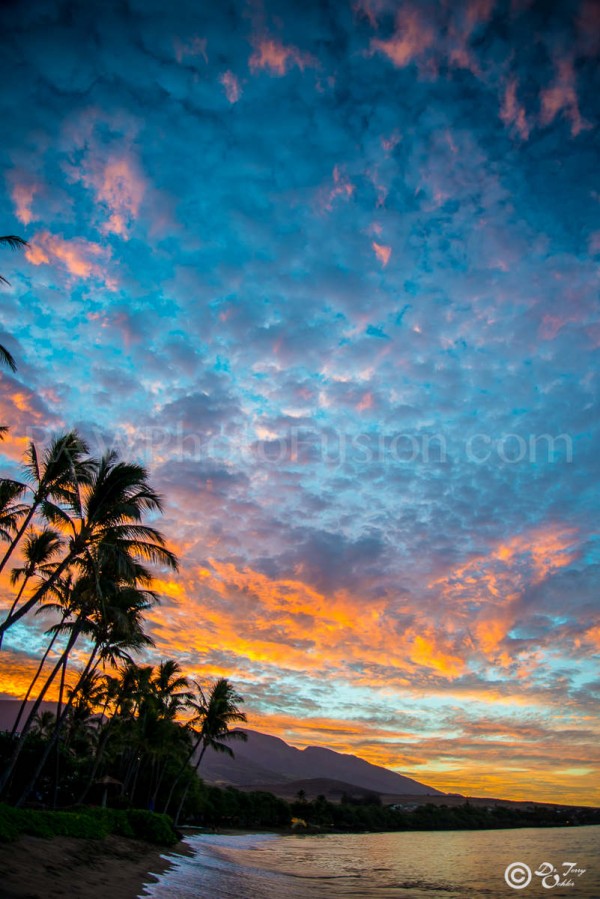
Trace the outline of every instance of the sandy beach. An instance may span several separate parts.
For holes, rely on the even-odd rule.
[[[171,862],[163,856],[190,854],[184,842],[169,848],[156,847],[140,841],[114,836],[97,841],[60,837],[49,840],[25,835],[14,843],[0,845],[0,899],[56,899],[67,896],[73,899],[134,899],[140,895],[143,885],[154,881],[156,875],[168,868]]]

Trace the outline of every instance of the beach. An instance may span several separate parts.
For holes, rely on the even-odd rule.
[[[62,837],[47,839],[23,835],[16,843],[0,844],[0,899],[56,899],[67,896],[73,899],[134,899],[142,892],[143,885],[155,881],[155,876],[166,870],[172,864],[167,856],[190,854],[186,844],[182,842],[170,848],[159,847],[140,841],[112,835],[104,839],[90,840]]]

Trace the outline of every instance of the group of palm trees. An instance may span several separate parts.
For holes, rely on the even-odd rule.
[[[162,534],[147,521],[162,511],[162,500],[149,483],[147,470],[139,463],[123,461],[112,450],[99,458],[92,456],[84,439],[73,430],[56,437],[44,448],[28,444],[18,479],[0,477],[0,575],[6,568],[12,592],[0,628],[0,652],[8,630],[22,628],[36,617],[47,639],[11,732],[0,739],[0,798],[20,805],[36,796],[56,804],[85,800],[102,786],[102,801],[106,801],[109,783],[119,801],[168,810],[179,816],[188,795],[197,785],[196,769],[208,747],[233,754],[226,741],[246,736],[230,727],[247,720],[239,708],[242,699],[225,677],[207,689],[185,677],[176,661],[167,660],[154,667],[137,663],[134,656],[154,644],[143,617],[160,599],[152,588],[154,569],[177,570],[178,562]],[[0,346],[0,362],[15,370],[14,358]],[[25,244],[20,238],[4,237],[0,241],[14,248]],[[47,708],[49,698],[57,701],[51,712]]]

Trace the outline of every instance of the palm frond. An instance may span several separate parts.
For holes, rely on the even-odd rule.
[[[13,356],[4,346],[0,345],[0,364],[4,365],[12,370],[10,371],[16,372],[17,366]],[[4,281],[4,283],[8,283],[5,279],[0,276],[0,280]]]
[[[27,246],[28,246],[28,242],[24,239],[18,236],[14,235],[7,235],[3,236],[0,236],[0,245],[5,245],[14,250],[22,249]]]

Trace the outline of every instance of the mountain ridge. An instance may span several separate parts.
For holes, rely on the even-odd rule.
[[[236,741],[231,743],[235,758],[209,750],[204,757],[198,774],[208,783],[245,789],[271,787],[274,791],[296,781],[322,780],[360,791],[381,794],[396,794],[422,796],[444,796],[443,792],[392,770],[375,765],[356,755],[338,752],[327,747],[310,745],[300,749],[290,745],[281,738],[247,728],[237,728],[248,735],[248,742]],[[21,701],[5,698],[0,700],[0,730],[11,729]],[[40,711],[56,710],[56,703],[42,702]]]
[[[299,749],[288,744],[280,738],[246,728],[238,728],[248,735],[248,742],[231,744],[235,754],[234,758],[223,759],[222,755],[214,752],[205,754],[200,774],[208,783],[225,784],[245,788],[264,785],[281,786],[294,781],[319,779],[340,782],[359,790],[383,794],[426,795],[444,795],[441,791],[384,767],[375,765],[353,754],[340,753],[327,747],[309,746]]]

